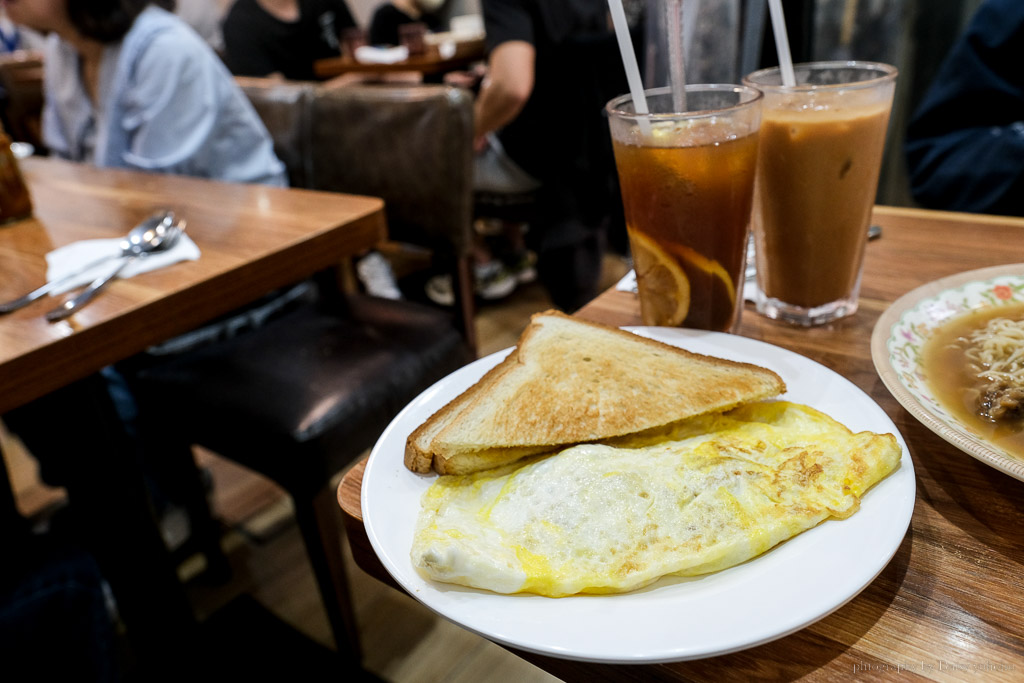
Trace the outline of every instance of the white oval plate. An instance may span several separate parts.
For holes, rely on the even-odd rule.
[[[899,298],[881,316],[873,329],[871,351],[876,370],[890,392],[915,418],[938,435],[967,454],[1019,480],[1024,480],[1024,462],[1003,450],[957,418],[938,401],[929,385],[920,359],[923,346],[935,329],[951,319],[978,309],[1024,303],[1024,264],[1014,264],[969,271],[937,280],[917,288]]]
[[[620,595],[550,598],[528,594],[506,595],[428,581],[415,571],[409,556],[421,496],[436,477],[413,474],[402,465],[406,436],[440,407],[466,389],[509,352],[499,352],[476,361],[435,384],[406,407],[389,426],[371,452],[362,483],[362,515],[371,544],[387,570],[407,592],[440,615],[484,637],[512,647],[556,657],[605,663],[649,663],[687,660],[728,653],[761,644],[799,630],[834,611],[863,590],[887,564],[900,545],[910,522],[915,496],[915,476],[905,442],[890,419],[870,397],[846,379],[810,359],[769,344],[734,335],[664,328],[629,328],[638,333],[696,352],[760,365],[776,371],[788,385],[786,399],[819,408],[853,430],[895,434],[903,450],[901,467],[863,496],[861,510],[846,520],[829,520],[745,564],[697,578],[666,577],[642,590]]]

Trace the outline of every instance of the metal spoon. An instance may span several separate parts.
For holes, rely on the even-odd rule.
[[[124,256],[120,264],[110,273],[95,280],[81,293],[47,313],[45,317],[50,323],[66,319],[88,303],[124,270],[126,266],[137,258],[141,258],[153,253],[167,250],[176,243],[185,229],[185,220],[174,222],[174,213],[168,212],[164,219],[153,223],[148,223],[131,232],[120,245]]]
[[[36,289],[23,296],[5,303],[0,304],[0,315],[13,312],[46,295],[55,289],[84,272],[88,271],[103,263],[116,258],[123,258],[131,255],[132,251],[129,247],[138,243],[146,232],[161,224],[171,225],[175,221],[173,212],[163,210],[155,213],[140,223],[129,232],[119,245],[122,250],[120,254],[106,256],[94,261],[79,269],[64,276],[48,282]]]

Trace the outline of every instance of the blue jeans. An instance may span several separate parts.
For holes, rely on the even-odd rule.
[[[48,537],[28,537],[5,558],[0,574],[0,659],[3,663],[4,677],[10,680],[48,680],[117,681],[119,670],[113,620],[108,604],[107,592],[95,561],[91,556]]]

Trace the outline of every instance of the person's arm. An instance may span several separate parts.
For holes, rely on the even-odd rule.
[[[493,49],[488,60],[488,69],[475,104],[475,133],[476,147],[480,148],[486,135],[503,127],[516,118],[532,94],[534,84],[535,48],[529,42],[514,40],[502,43]]]
[[[134,65],[132,81],[123,94],[121,123],[128,141],[128,147],[118,165],[150,171],[212,178],[232,182],[254,182],[278,185],[285,183],[283,166],[273,153],[272,142],[254,110],[245,103],[245,97],[208,47],[198,41],[186,41],[170,32],[154,37]],[[219,126],[222,117],[232,121],[229,136]]]

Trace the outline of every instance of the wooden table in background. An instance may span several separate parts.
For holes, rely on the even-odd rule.
[[[48,296],[17,312],[0,317],[0,414],[249,302],[274,289],[298,281],[379,243],[386,232],[380,199],[331,193],[218,182],[186,177],[107,169],[33,157],[21,163],[35,206],[34,217],[0,228],[0,302],[15,298],[45,283],[45,253],[79,239],[120,238],[137,222],[159,208],[170,208],[187,220],[187,233],[197,244],[203,256],[197,261],[183,262],[117,283],[65,323],[49,324],[42,316],[60,301]]]
[[[372,74],[385,74],[399,72],[418,72],[422,74],[438,74],[465,68],[484,57],[484,39],[456,42],[454,53],[448,57],[442,57],[438,45],[428,45],[425,54],[411,56],[399,62],[389,64],[361,63],[350,57],[334,57],[317,60],[314,65],[314,71],[317,76],[325,79],[351,73]]]
[[[737,333],[798,352],[840,373],[870,395],[888,414],[907,441],[916,471],[917,499],[910,529],[892,561],[864,591],[830,615],[790,636],[733,654],[686,662],[652,665],[598,665],[564,660],[516,650],[517,654],[554,675],[570,680],[607,681],[766,680],[888,680],[927,679],[957,681],[966,679],[1015,681],[1024,678],[1024,571],[1024,484],[966,455],[932,433],[898,404],[879,379],[870,356],[870,339],[876,320],[896,298],[917,286],[944,276],[983,267],[1024,261],[1024,219],[876,207],[873,221],[883,227],[882,237],[868,245],[858,314],[823,327],[804,329],[766,319],[747,306]],[[359,496],[364,460],[344,478],[338,492],[356,561],[369,573],[395,586],[374,554],[362,527]],[[618,326],[641,324],[636,295],[611,289],[577,313],[580,317]]]
[[[386,234],[382,200],[338,194],[216,182],[185,177],[99,168],[35,157],[21,162],[35,207],[34,217],[0,227],[0,300],[13,299],[45,282],[45,254],[57,247],[83,239],[123,237],[131,227],[158,208],[170,208],[187,220],[187,231],[202,252],[199,260],[179,263],[114,283],[100,296],[65,322],[50,324],[42,316],[60,301],[49,296],[0,319],[0,414],[82,379],[103,390],[94,373],[102,368],[250,302],[275,289],[305,279],[379,243]],[[95,555],[117,598],[118,608],[141,657],[166,667],[186,661],[194,620],[154,521],[149,514],[137,456],[105,427],[111,410],[93,409],[103,401],[88,400],[75,408],[79,443],[74,460],[79,471],[68,485],[69,498],[87,538],[81,539]],[[0,461],[0,539],[9,543],[21,529],[5,469]],[[65,415],[49,415],[54,429],[68,429]]]

